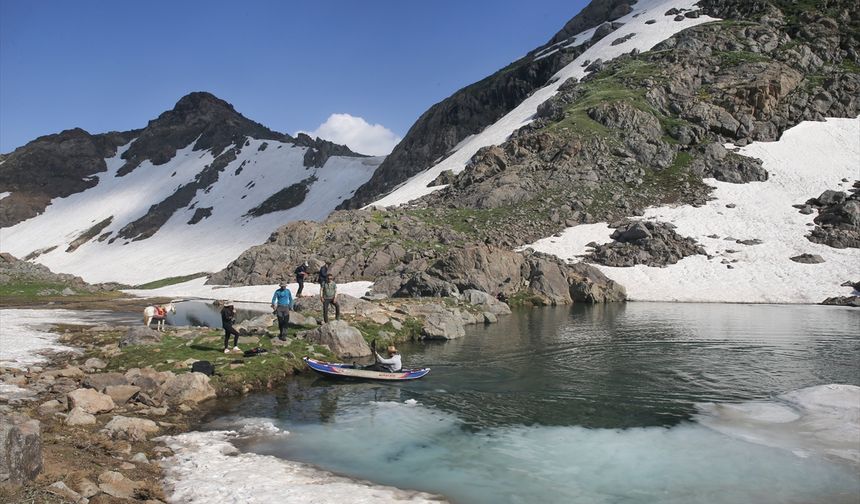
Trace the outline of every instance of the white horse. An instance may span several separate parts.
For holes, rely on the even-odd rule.
[[[143,310],[144,322],[149,329],[151,321],[156,320],[156,331],[163,331],[167,313],[176,313],[175,303],[172,301],[164,306],[165,310],[165,317],[160,318],[156,317],[156,306],[148,306]]]

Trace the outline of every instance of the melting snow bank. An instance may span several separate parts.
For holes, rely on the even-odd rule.
[[[123,292],[140,297],[162,297],[230,300],[251,303],[262,303],[269,304],[274,292],[278,288],[278,284],[232,287],[221,285],[205,285],[207,277],[200,277],[185,282],[155,289],[130,289]],[[338,293],[359,297],[363,296],[371,286],[373,282],[360,281],[338,284]],[[305,281],[303,296],[319,295],[319,284]],[[296,283],[290,283],[287,288],[295,295],[298,287]]]
[[[270,456],[241,452],[230,442],[244,437],[267,434],[277,436],[287,435],[269,422],[252,422],[238,431],[228,430],[189,433],[161,438],[176,454],[162,462],[171,503],[232,503],[243,504],[291,502],[336,503],[348,502],[357,504],[386,502],[431,503],[439,504],[443,498],[425,493],[402,490],[336,475],[309,465],[285,460]]]
[[[700,412],[697,419],[702,424],[730,436],[754,443],[790,450],[796,455],[804,458],[814,454],[833,459],[840,459],[860,466],[860,386],[831,384],[806,388],[778,396],[776,402],[755,401],[737,404],[721,404],[707,403],[698,405]]]
[[[41,354],[47,352],[72,352],[77,350],[70,347],[62,345],[57,342],[57,335],[47,331],[49,327],[58,323],[73,324],[85,324],[105,319],[105,312],[87,312],[63,310],[3,309],[0,313],[0,365],[22,369],[47,360]]]
[[[804,122],[786,131],[778,142],[756,142],[740,149],[740,154],[761,159],[770,176],[768,181],[734,184],[708,179],[707,184],[715,186],[712,201],[700,208],[690,206],[653,208],[646,211],[644,219],[668,222],[676,225],[678,234],[695,238],[713,258],[693,255],[665,268],[640,266],[617,268],[595,265],[609,277],[625,286],[630,300],[652,301],[783,303],[818,303],[831,296],[848,293],[839,285],[860,274],[860,249],[837,249],[811,242],[806,238],[815,215],[802,215],[792,205],[802,203],[828,189],[846,190],[852,184],[841,179],[857,180],[860,157],[860,118],[852,119],[829,119],[825,122]],[[558,237],[544,238],[526,247],[577,262],[587,251],[588,242],[607,243],[612,231],[605,222],[568,228]],[[826,262],[818,264],[800,264],[789,259],[803,253],[819,254]],[[735,240],[762,239],[759,245],[742,245]]]

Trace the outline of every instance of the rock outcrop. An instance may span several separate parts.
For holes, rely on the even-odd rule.
[[[362,357],[372,355],[370,347],[364,339],[360,331],[341,320],[334,320],[319,327],[313,330],[301,333],[299,335],[306,340],[315,344],[325,345],[329,347],[333,353],[339,357],[344,358]]]
[[[120,348],[128,346],[141,345],[152,345],[160,343],[161,339],[161,333],[153,329],[143,326],[133,326],[128,329],[119,342],[119,346]]]
[[[813,219],[816,226],[807,237],[810,241],[827,245],[836,248],[860,248],[860,181],[855,181],[848,193],[831,190],[824,191],[821,195],[806,202],[806,207],[817,209],[818,215]]]
[[[614,267],[629,267],[640,264],[655,267],[662,267],[676,263],[685,257],[692,255],[706,255],[705,251],[694,239],[680,236],[675,232],[672,224],[660,222],[642,221],[637,221],[621,225],[610,236],[614,241],[606,244],[594,245],[593,250],[584,260]]]

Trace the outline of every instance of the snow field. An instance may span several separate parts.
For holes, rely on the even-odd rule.
[[[113,215],[113,223],[99,233],[113,232],[112,237],[125,225],[146,214],[149,208],[192,180],[213,158],[209,152],[192,151],[192,144],[181,150],[167,164],[156,166],[147,161],[125,176],[117,177],[116,172],[125,162],[119,157],[131,144],[121,147],[115,156],[106,160],[108,171],[97,175],[100,184],[84,192],[53,200],[43,214],[0,231],[2,250],[21,258],[35,250],[56,246],[55,250],[37,257],[36,261],[56,271],[78,275],[90,282],[115,281],[130,284],[138,284],[167,277],[219,270],[251,246],[261,243],[276,229],[287,222],[298,220],[322,220],[357,187],[369,179],[382,158],[331,157],[322,169],[303,167],[304,148],[285,143],[251,139],[234,161],[227,166],[209,191],[199,191],[188,208],[179,209],[151,238],[138,241],[99,242],[93,239],[71,253],[65,252],[68,244],[93,225]],[[303,203],[293,208],[253,218],[246,216],[247,212],[281,189],[312,176],[316,178]],[[193,225],[187,224],[197,208],[213,207],[211,216]],[[259,150],[263,143],[269,144],[265,150]]]
[[[705,181],[716,188],[711,195],[716,198],[700,208],[690,206],[650,208],[642,218],[673,223],[680,235],[695,238],[713,258],[691,256],[663,269],[638,265],[627,269],[595,265],[610,278],[626,287],[629,299],[639,301],[782,303],[818,303],[831,296],[850,294],[840,283],[860,276],[860,249],[835,249],[806,240],[815,214],[804,215],[791,205],[802,203],[828,189],[847,190],[860,175],[860,118],[852,119],[829,119],[825,122],[804,122],[786,131],[778,142],[756,142],[740,149],[739,154],[762,159],[770,180],[743,184],[731,184],[710,179]],[[606,243],[612,231],[605,222],[568,228],[558,237],[544,238],[526,247],[572,261],[579,261],[589,242]],[[819,254],[826,262],[818,264],[800,264],[789,259],[802,253]],[[761,239],[760,245],[741,245],[734,240]]]
[[[682,30],[700,24],[717,20],[707,16],[675,22],[672,16],[664,16],[671,7],[693,9],[697,0],[641,0],[633,5],[632,12],[615,21],[625,24],[597,42],[556,74],[548,85],[535,91],[532,95],[498,121],[460,144],[458,149],[440,162],[411,178],[392,192],[369,205],[380,207],[393,206],[405,203],[439,189],[444,186],[427,187],[439,174],[446,170],[458,173],[462,171],[468,162],[480,148],[503,143],[514,131],[531,122],[539,105],[554,95],[562,84],[571,77],[581,79],[587,74],[582,64],[587,60],[595,61],[601,58],[605,63],[634,49],[645,52]],[[579,45],[590,39],[595,27],[577,35],[571,45]],[[613,46],[612,41],[634,32],[634,37],[623,43]],[[644,22],[653,18],[656,22],[649,25]]]

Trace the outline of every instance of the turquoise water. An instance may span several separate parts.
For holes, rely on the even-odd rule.
[[[433,492],[460,503],[524,503],[550,499],[560,502],[856,502],[860,499],[860,434],[854,447],[848,430],[848,456],[836,456],[819,446],[823,430],[840,430],[845,421],[771,424],[746,417],[730,418],[719,432],[702,423],[702,403],[739,404],[745,408],[779,406],[807,413],[803,406],[786,405],[780,394],[822,384],[860,385],[860,311],[812,306],[726,305],[633,303],[614,306],[582,306],[519,311],[496,325],[470,327],[466,338],[443,343],[402,345],[406,365],[434,368],[424,380],[405,384],[339,383],[307,375],[275,393],[248,397],[229,406],[211,426],[218,429],[247,417],[269,418],[291,435],[253,438],[237,442],[243,450],[311,463],[335,472],[380,483]],[[845,405],[850,419],[860,395],[851,395]],[[778,426],[781,437],[773,442],[766,434]],[[815,436],[803,430],[809,423],[819,426]]]

